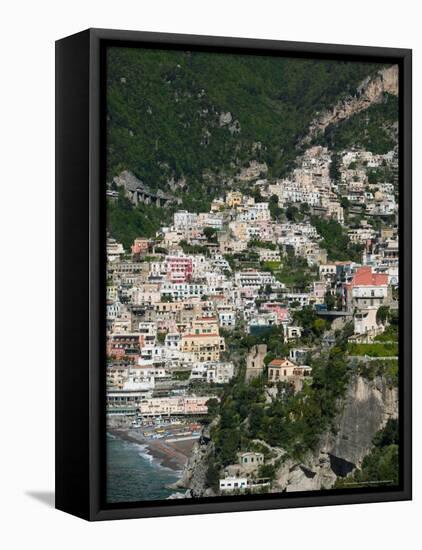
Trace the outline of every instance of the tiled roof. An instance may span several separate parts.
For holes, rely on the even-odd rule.
[[[283,359],[275,359],[270,362],[268,366],[271,367],[291,366],[295,366],[294,363],[293,363],[286,358],[281,358]]]
[[[352,286],[384,286],[388,285],[388,275],[384,274],[373,273],[371,266],[365,266],[357,269],[352,282]]]

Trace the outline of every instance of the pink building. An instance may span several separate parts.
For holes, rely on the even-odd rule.
[[[139,354],[140,348],[140,335],[136,333],[125,333],[123,334],[114,334],[109,337],[107,343],[107,355],[112,356],[118,358],[122,358],[126,356],[134,356],[135,354]]]
[[[133,245],[131,246],[132,254],[143,254],[147,253],[149,249],[150,243],[149,239],[143,238],[136,238],[134,241]]]
[[[271,312],[276,314],[277,318],[277,324],[281,324],[289,321],[289,308],[285,307],[278,303],[267,302],[267,303],[262,304],[261,309],[266,312]]]
[[[188,396],[181,397],[171,396],[172,397],[157,398],[157,397],[145,399],[140,403],[140,411],[143,416],[180,415],[195,415],[206,414],[208,410],[206,403],[209,398],[208,396],[204,397]]]
[[[193,265],[192,258],[183,256],[170,256],[166,258],[167,274],[167,278],[170,282],[175,283],[181,283],[188,282],[192,279]]]

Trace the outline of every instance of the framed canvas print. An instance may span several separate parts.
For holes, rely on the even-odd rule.
[[[90,520],[97,520],[411,499],[411,50],[91,29],[56,42],[56,289],[56,508]]]

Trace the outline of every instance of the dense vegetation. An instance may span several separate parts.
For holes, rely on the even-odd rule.
[[[107,207],[107,230],[112,236],[124,245],[125,249],[129,249],[135,238],[141,236],[148,237],[152,237],[160,227],[171,215],[171,211],[162,209],[151,205],[140,204],[135,208],[129,200],[120,192],[116,202],[108,200]]]
[[[215,414],[220,414],[220,422],[213,428],[212,437],[216,446],[216,463],[221,466],[225,466],[236,461],[236,453],[240,450],[251,449],[255,443],[254,439],[261,439],[273,446],[281,447],[286,451],[288,456],[298,459],[302,458],[307,451],[315,447],[322,433],[327,429],[331,428],[338,409],[339,399],[344,396],[350,374],[350,370],[345,354],[349,327],[337,334],[336,343],[329,353],[323,354],[311,361],[312,369],[312,379],[305,383],[303,390],[295,394],[287,384],[279,383],[277,387],[277,400],[267,405],[265,397],[265,377],[257,378],[246,384],[241,370],[233,385],[226,388],[220,403],[214,410]],[[264,340],[272,351],[275,342],[273,333],[260,339]]]
[[[303,134],[315,113],[329,106],[342,95],[353,92],[362,79],[379,69],[378,65],[328,61],[174,51],[121,48],[109,48],[108,56],[107,99],[108,181],[125,168],[130,170],[152,188],[163,187],[172,179],[187,178],[190,194],[184,194],[183,199],[199,205],[206,197],[203,192],[204,173],[211,172],[212,176],[205,187],[208,195],[215,194],[219,176],[232,174],[252,158],[267,162],[271,175],[278,176],[288,169],[297,154],[295,147],[298,137]],[[220,113],[231,112],[232,122],[220,124]]]
[[[279,326],[272,326],[265,332],[259,335],[253,335],[245,333],[241,327],[237,327],[233,330],[220,329],[220,333],[225,339],[229,356],[235,350],[242,355],[245,355],[248,350],[255,345],[266,343],[268,351],[273,357],[287,355],[289,351],[289,347],[284,343],[283,334],[283,327]],[[241,373],[239,378],[242,378]]]
[[[289,251],[283,258],[281,267],[275,274],[276,278],[281,282],[286,285],[286,287],[300,291],[305,291],[312,281],[317,280],[317,268],[309,266],[306,259],[300,256],[295,255],[293,251]]]
[[[398,421],[395,419],[389,419],[384,429],[380,430],[375,436],[373,441],[374,447],[370,454],[364,458],[361,468],[357,470],[347,478],[338,480],[335,486],[336,488],[372,485],[377,482],[384,485],[398,485],[399,481],[399,432]]]
[[[375,377],[382,377],[390,388],[398,387],[399,379],[399,367],[397,358],[380,360],[382,359],[359,362],[357,366],[357,371],[360,375],[368,380],[374,380]]]
[[[384,154],[393,149],[397,143],[397,130],[396,126],[398,118],[398,97],[386,93],[382,103],[372,105],[367,109],[335,125],[331,125],[326,128],[325,133],[316,139],[316,143],[327,146],[334,151],[341,151],[347,148],[358,147],[372,152],[376,154]]]
[[[351,242],[345,231],[337,221],[333,220],[326,220],[316,216],[311,216],[311,224],[317,229],[317,231],[322,238],[320,243],[321,247],[327,251],[328,259],[330,261],[353,261],[360,262],[363,249],[362,245]]]

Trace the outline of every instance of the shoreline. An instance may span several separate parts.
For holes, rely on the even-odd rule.
[[[110,428],[106,431],[114,436],[118,437],[123,440],[144,446],[147,454],[151,456],[156,463],[163,467],[174,471],[181,475],[186,465],[194,444],[198,438],[186,439],[178,441],[154,440],[147,439],[140,433],[133,429],[127,428],[123,429],[115,428]]]

